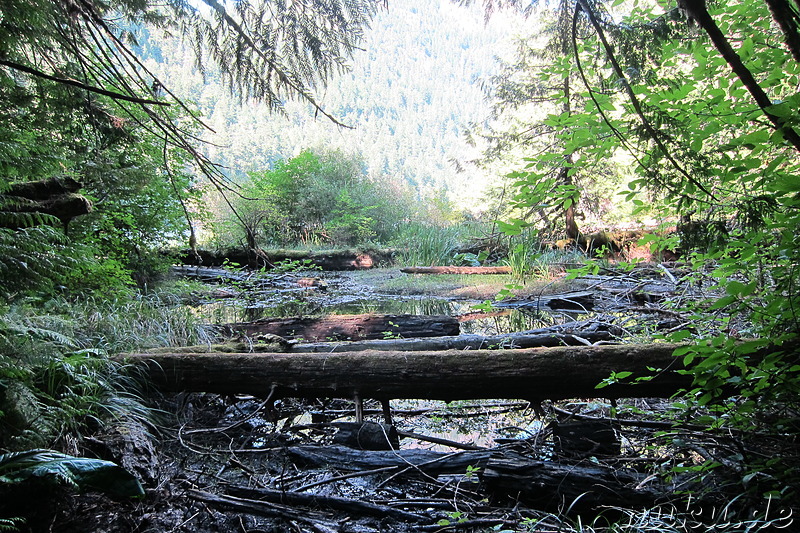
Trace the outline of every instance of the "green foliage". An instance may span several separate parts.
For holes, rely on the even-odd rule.
[[[101,428],[108,421],[134,419],[147,423],[150,414],[139,399],[139,385],[135,369],[111,360],[107,354],[151,347],[204,343],[207,339],[204,330],[188,309],[175,307],[177,300],[167,294],[156,293],[149,296],[139,296],[130,293],[115,300],[109,297],[104,299],[24,301],[3,308],[0,317],[0,446],[16,450],[52,446],[68,435],[78,435]]]
[[[459,248],[465,241],[465,229],[461,226],[442,227],[420,224],[407,225],[395,243],[403,248],[399,259],[400,263],[411,266],[425,266],[448,265],[453,263]]]
[[[0,483],[14,484],[33,478],[39,478],[56,483],[62,483],[80,490],[98,490],[116,497],[144,497],[144,491],[137,478],[129,472],[112,462],[98,459],[75,457],[50,450],[37,449],[0,455]]]
[[[250,174],[250,181],[245,187],[245,198],[238,203],[237,212],[249,229],[255,242],[250,244],[283,246],[295,244],[318,244],[349,245],[366,243],[375,240],[384,242],[392,236],[411,210],[405,198],[367,176],[362,163],[358,159],[336,152],[318,154],[308,150],[287,161],[281,161],[271,170]]]

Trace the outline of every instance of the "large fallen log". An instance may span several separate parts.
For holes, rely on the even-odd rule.
[[[683,367],[680,359],[672,356],[677,344],[608,345],[500,350],[393,352],[368,351],[319,354],[292,353],[172,354],[141,353],[122,356],[129,362],[141,364],[158,387],[171,391],[192,391],[228,394],[246,393],[263,396],[314,397],[354,397],[384,399],[424,399],[441,400],[484,399],[518,399],[533,400],[596,397],[612,398],[629,397],[667,397],[691,384],[691,377],[674,372]],[[599,390],[595,387],[615,372],[632,371],[629,381],[641,375],[653,378],[636,384],[613,383]],[[654,373],[647,368],[664,369]]]
[[[328,271],[357,270],[373,268],[379,264],[388,264],[393,261],[393,257],[397,250],[393,249],[377,249],[363,250],[353,249],[312,251],[306,250],[294,250],[274,249],[272,250],[261,250],[261,260],[258,265],[268,269],[279,263],[290,261],[301,263],[308,261],[309,266]],[[220,266],[230,262],[245,266],[249,265],[255,257],[244,248],[233,248],[216,252],[205,250],[197,250],[203,266]],[[187,264],[195,264],[196,260],[191,250],[182,250],[177,253],[180,260]]]
[[[489,274],[512,274],[512,269],[508,266],[484,266],[480,267],[460,266],[431,266],[427,267],[405,267],[400,269],[400,272],[414,274]]]
[[[659,503],[664,503],[675,496],[654,477],[630,470],[605,466],[585,461],[578,464],[536,460],[509,452],[494,454],[488,461],[482,471],[481,477],[490,492],[497,496],[501,494],[532,504],[541,509],[559,510],[568,509],[575,512],[603,507],[640,508],[650,508]]]
[[[458,335],[460,328],[458,320],[453,317],[442,315],[393,315],[363,314],[361,315],[330,315],[325,317],[267,318],[252,322],[226,324],[223,329],[229,334],[240,334],[250,337],[260,334],[270,334],[313,341],[334,340],[379,339],[390,337],[429,337]]]

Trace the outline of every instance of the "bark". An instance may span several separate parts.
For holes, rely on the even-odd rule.
[[[269,334],[315,341],[326,340],[335,340],[381,339],[390,336],[415,337],[429,337],[459,335],[460,327],[458,320],[451,316],[389,315],[363,314],[365,315],[333,315],[317,318],[308,317],[273,319],[264,319],[253,322],[228,324],[222,327],[229,334],[239,334],[247,336]]]
[[[486,266],[480,267],[458,266],[431,266],[429,267],[411,267],[401,268],[400,271],[404,273],[415,274],[511,274],[513,270],[509,266]]]
[[[396,250],[392,249],[370,250],[359,250],[355,249],[318,251],[288,250],[259,250],[260,260],[269,269],[277,263],[285,261],[303,261],[308,260],[314,266],[326,271],[358,270],[371,268],[381,264],[391,263]],[[249,265],[253,258],[244,248],[240,249],[231,249],[215,252],[204,250],[197,250],[204,266],[220,266],[227,262],[243,265]],[[195,259],[190,249],[180,251],[179,256],[181,261],[187,264],[195,264]]]
[[[650,508],[669,499],[671,492],[662,486],[654,486],[656,482],[646,483],[646,474],[594,464],[587,461],[576,464],[535,460],[509,452],[491,456],[482,473],[482,478],[490,492],[499,495],[506,495],[544,509],[555,510],[569,509],[573,512],[615,506],[630,509],[641,507]]]
[[[169,391],[190,391],[265,396],[272,391],[274,396],[397,399],[465,400],[470,399],[523,399],[533,401],[576,398],[667,397],[691,385],[691,377],[676,373],[684,365],[671,354],[679,346],[672,344],[637,344],[498,350],[395,352],[368,351],[319,354],[290,353],[172,354],[143,353],[123,356],[128,362],[140,364],[156,386]],[[652,376],[650,380],[636,384],[614,383],[599,390],[595,387],[614,372],[632,371],[628,381],[640,376]],[[653,373],[648,368],[665,369]]]

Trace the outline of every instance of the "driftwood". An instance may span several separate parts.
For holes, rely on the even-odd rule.
[[[121,356],[130,362],[142,364],[156,386],[169,391],[192,391],[228,394],[246,393],[263,396],[316,397],[453,400],[510,398],[531,400],[597,397],[611,398],[630,397],[667,397],[691,385],[691,377],[674,372],[683,368],[681,360],[671,355],[678,345],[661,344],[608,345],[501,350],[394,352],[367,351],[320,354],[289,353],[187,354],[160,354],[146,353]],[[614,372],[633,371],[629,380],[640,375],[653,378],[637,384],[615,383],[599,390],[595,387]],[[655,373],[647,368],[665,369]]]
[[[481,267],[459,266],[431,266],[429,267],[409,267],[401,268],[400,271],[404,273],[415,274],[483,274],[487,275],[492,274],[512,274],[512,267],[504,266],[489,266]]]
[[[274,250],[260,250],[258,266],[268,269],[278,263],[288,261],[309,261],[311,266],[328,271],[355,270],[367,269],[375,267],[379,264],[387,264],[392,262],[396,249],[380,249],[360,250],[354,249],[313,251],[276,249]],[[254,258],[253,253],[241,248],[234,248],[217,252],[206,250],[196,250],[204,266],[220,266],[227,263],[233,263],[245,266],[250,265]],[[196,258],[191,250],[181,250],[178,254],[181,261],[187,264],[196,264]]]
[[[268,334],[312,340],[337,340],[380,339],[388,337],[429,337],[458,335],[460,328],[458,319],[448,316],[392,315],[365,314],[361,315],[333,315],[316,318],[311,317],[289,318],[267,318],[252,322],[226,324],[223,328],[227,334],[241,334],[249,337],[260,334]]]

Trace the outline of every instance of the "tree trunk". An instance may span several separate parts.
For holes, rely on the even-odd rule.
[[[480,267],[458,266],[431,266],[429,267],[409,267],[401,268],[400,271],[404,273],[415,274],[511,274],[513,270],[509,266],[490,266]]]
[[[336,340],[379,339],[390,337],[429,337],[458,335],[461,328],[457,319],[449,316],[389,315],[363,314],[365,315],[332,315],[320,318],[302,317],[298,318],[264,319],[253,322],[228,324],[223,327],[228,334],[239,334],[250,336],[261,334],[272,334],[284,337],[295,337],[313,341]]]
[[[340,271],[368,269],[376,266],[380,263],[391,263],[396,249],[366,250],[353,249],[312,251],[284,250],[280,249],[268,250],[259,249],[260,259],[268,269],[277,263],[288,261],[309,262],[309,268],[319,268],[326,271]],[[220,266],[227,262],[248,265],[252,257],[245,249],[228,249],[217,253],[206,250],[197,250],[204,266]],[[193,257],[191,250],[182,250],[180,260],[188,264],[194,264]]]
[[[231,394],[247,393],[260,396],[316,397],[454,400],[477,399],[520,399],[531,400],[580,398],[667,397],[691,385],[691,377],[675,373],[684,366],[672,354],[678,344],[637,344],[498,350],[451,350],[439,352],[388,352],[372,351],[314,354],[293,353],[173,354],[132,354],[122,357],[129,362],[141,364],[158,387],[171,391],[192,391]],[[633,372],[626,382],[643,375],[653,378],[636,384],[614,383],[599,390],[595,387],[614,372]],[[647,368],[663,369],[654,373]]]

